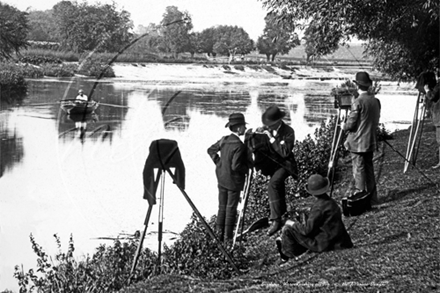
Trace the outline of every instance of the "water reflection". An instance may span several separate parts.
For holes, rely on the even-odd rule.
[[[24,154],[23,143],[23,138],[18,135],[16,127],[11,130],[8,127],[8,121],[3,117],[0,120],[0,177],[2,177],[5,172],[12,170],[13,166],[21,162]],[[3,116],[7,115],[2,115]]]

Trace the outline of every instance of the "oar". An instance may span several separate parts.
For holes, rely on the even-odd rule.
[[[128,106],[118,105],[103,103],[99,102],[99,105],[114,107],[121,108],[132,108]]]

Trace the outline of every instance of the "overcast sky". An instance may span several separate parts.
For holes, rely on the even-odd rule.
[[[158,24],[161,20],[167,6],[176,6],[181,11],[188,11],[192,16],[193,30],[199,32],[206,28],[217,25],[236,25],[243,28],[247,32],[251,38],[255,40],[261,35],[265,25],[264,20],[266,12],[262,7],[261,1],[255,0],[115,0],[119,10],[123,9],[129,12],[136,28],[139,25],[147,25],[150,23]],[[24,12],[28,8],[35,10],[46,10],[50,9],[61,0],[1,0],[1,2],[11,5]],[[96,4],[96,0],[86,0],[90,4]],[[111,3],[111,0],[101,0],[100,3]]]

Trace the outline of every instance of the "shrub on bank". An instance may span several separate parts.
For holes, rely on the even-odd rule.
[[[74,76],[78,66],[75,64],[59,64],[45,63],[41,65],[42,73],[43,71],[44,76],[55,77],[70,77]]]
[[[25,80],[25,76],[22,71],[21,68],[14,63],[6,62],[2,62],[0,65],[0,97],[2,100],[9,101],[16,99],[22,98],[26,95],[27,89],[27,85]]]

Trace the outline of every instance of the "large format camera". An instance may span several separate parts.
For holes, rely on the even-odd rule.
[[[335,108],[344,109],[350,109],[352,104],[359,94],[358,94],[356,86],[351,82],[349,81],[345,82],[345,83],[338,87],[338,86],[332,89],[331,94],[334,98],[334,104]]]

